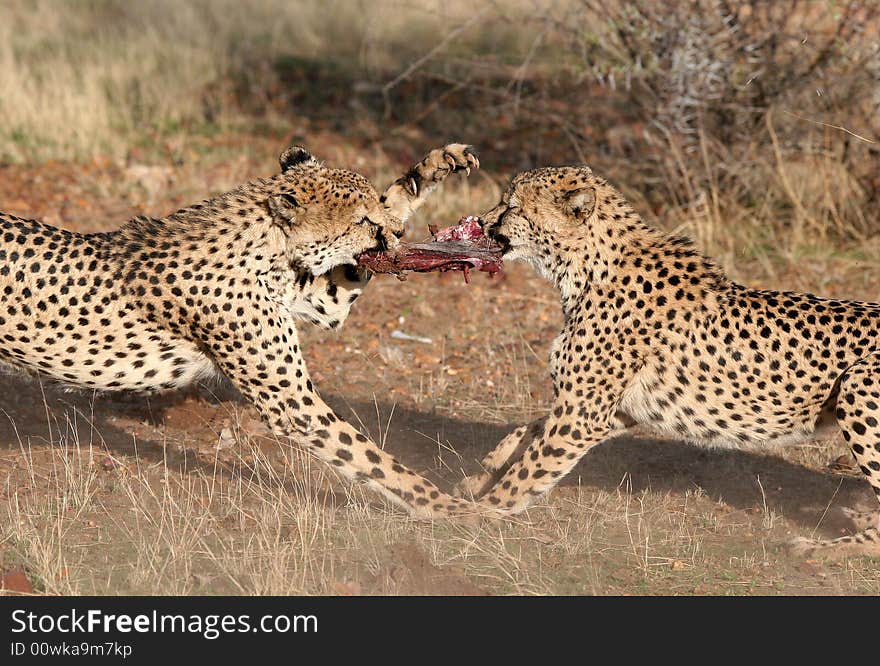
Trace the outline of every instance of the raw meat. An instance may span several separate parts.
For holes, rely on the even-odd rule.
[[[358,265],[377,273],[391,273],[405,280],[404,271],[425,272],[462,270],[466,281],[469,281],[469,271],[473,269],[494,275],[502,269],[501,247],[483,234],[480,217],[468,216],[460,219],[459,223],[439,230],[429,227],[434,237],[434,241],[422,243],[402,243],[392,252],[369,251],[358,256]]]

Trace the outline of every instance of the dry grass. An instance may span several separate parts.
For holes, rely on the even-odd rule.
[[[615,491],[565,487],[516,520],[484,522],[480,527],[416,523],[382,506],[369,505],[356,491],[343,502],[324,499],[328,484],[335,484],[299,454],[288,451],[290,466],[265,458],[241,460],[241,472],[233,478],[219,470],[174,474],[162,465],[127,456],[115,460],[116,470],[108,473],[96,467],[94,451],[71,442],[35,457],[24,454],[22,472],[32,475],[32,485],[18,482],[0,512],[4,565],[24,566],[39,592],[51,594],[398,594],[402,593],[581,594],[659,593],[670,594],[880,593],[880,580],[870,561],[855,559],[825,565],[812,560],[803,576],[776,545],[787,532],[784,519],[770,509],[739,511],[707,498],[699,488],[682,494],[630,489],[626,476]]]
[[[474,9],[474,2],[429,0],[364,2],[341,0],[187,0],[154,0],[136,4],[119,0],[90,0],[86,2],[56,2],[52,0],[6,0],[3,4],[0,43],[0,161],[43,161],[49,159],[87,158],[97,154],[124,156],[133,143],[185,142],[190,134],[273,117],[273,105],[281,92],[277,68],[282,60],[338,63],[368,81],[377,72],[401,72],[425,55],[421,47],[463,23]],[[457,32],[454,49],[458,56],[497,49],[519,51],[526,35],[506,22],[490,32],[467,30]],[[515,2],[502,9],[489,0],[478,1],[477,14],[515,15],[529,3]]]

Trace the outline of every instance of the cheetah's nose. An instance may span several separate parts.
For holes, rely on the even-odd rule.
[[[401,230],[397,230],[393,231],[393,235],[398,239],[402,238],[405,232],[405,229],[399,229]]]

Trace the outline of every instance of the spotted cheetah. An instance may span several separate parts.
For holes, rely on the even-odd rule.
[[[505,260],[524,260],[558,288],[564,317],[563,331],[552,345],[550,368],[556,396],[549,415],[511,433],[482,461],[483,472],[463,480],[458,492],[478,497],[483,509],[503,514],[519,512],[568,473],[589,449],[634,424],[648,425],[670,435],[713,446],[740,447],[795,441],[813,432],[824,413],[835,417],[865,478],[880,497],[880,304],[826,299],[807,294],[749,289],[730,280],[714,261],[701,255],[689,240],[668,235],[648,226],[613,187],[585,166],[536,169],[515,176],[497,205],[483,217],[487,235],[503,246]],[[851,513],[861,532],[828,541],[800,541],[800,550],[839,546],[853,552],[880,554],[880,512]]]
[[[407,219],[448,175],[480,166],[470,146],[453,144],[432,151],[380,195],[363,176],[322,165],[303,147],[293,146],[280,156],[281,172],[159,219],[138,216],[111,233],[80,234],[0,213],[0,361],[70,384],[97,390],[149,391],[182,387],[219,370],[254,404],[272,430],[292,439],[348,477],[364,483],[421,517],[452,513],[466,505],[407,468],[334,413],[318,396],[303,359],[294,322],[300,318],[330,330],[340,326],[371,276],[356,266],[356,257],[363,251],[396,247]]]

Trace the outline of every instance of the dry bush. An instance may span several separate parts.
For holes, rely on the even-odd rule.
[[[587,74],[617,90],[630,121],[643,126],[643,143],[656,148],[638,152],[650,161],[650,176],[659,179],[661,197],[687,208],[706,200],[721,218],[737,208],[755,212],[767,206],[800,236],[836,234],[859,237],[878,231],[863,211],[876,198],[878,145],[864,138],[880,134],[880,42],[876,31],[880,5],[862,0],[821,4],[804,0],[727,2],[723,0],[681,0],[660,4],[647,1],[610,3],[582,0],[583,9],[595,31],[571,33],[572,42],[579,44]]]
[[[399,74],[388,73],[382,88],[386,116],[400,123],[418,122],[430,132],[441,133],[450,126],[474,128],[493,153],[488,158],[513,168],[574,161],[588,162],[610,176],[643,211],[668,227],[680,227],[700,238],[711,253],[731,253],[734,246],[792,248],[807,243],[860,240],[877,232],[876,218],[865,213],[877,199],[880,120],[880,5],[866,0],[831,2],[759,0],[689,0],[616,2],[573,0],[506,12],[504,2],[490,7],[475,26],[448,26],[445,36],[466,28],[484,33],[517,28],[521,39],[505,43],[508,49],[474,54],[447,44],[439,53],[432,51]],[[445,45],[438,36],[435,49]]]

